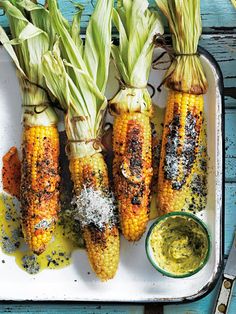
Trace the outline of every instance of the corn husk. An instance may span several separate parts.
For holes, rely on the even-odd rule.
[[[0,7],[4,10],[9,22],[12,39],[9,39],[2,27],[0,27],[0,40],[16,65],[22,93],[23,117],[24,124],[29,126],[36,125],[49,125],[57,123],[57,117],[53,109],[49,106],[50,100],[47,92],[46,91],[46,85],[42,73],[42,56],[49,50],[53,36],[49,36],[43,29],[49,23],[47,11],[41,6],[35,4],[28,0],[17,1],[11,0],[0,0]],[[34,111],[40,112],[42,113],[37,113]],[[32,24],[29,20],[33,22]]]
[[[120,77],[121,89],[117,94],[110,102],[110,108],[114,115],[126,111],[138,111],[149,114],[151,113],[151,99],[147,89],[147,84],[151,66],[154,47],[154,36],[156,36],[163,33],[163,27],[158,16],[157,12],[151,12],[148,8],[148,1],[144,0],[121,0],[117,2],[117,7],[113,11],[113,21],[119,33],[119,46],[113,45],[112,48],[112,55]]]
[[[67,111],[66,122],[66,130],[70,145],[69,144],[68,154],[70,158],[89,156],[101,151],[102,147],[100,141],[104,117],[107,105],[107,101],[104,95],[108,76],[109,61],[111,45],[111,20],[113,1],[109,0],[98,1],[96,7],[88,25],[86,33],[86,40],[84,45],[80,37],[80,27],[81,7],[75,15],[71,25],[64,19],[59,9],[55,0],[47,0],[51,22],[59,38],[55,44],[52,51],[45,54],[43,60],[43,71],[48,87],[56,98],[58,99],[62,107]]]
[[[165,85],[170,89],[197,95],[206,93],[207,89],[207,82],[197,50],[200,36],[201,36],[202,28],[200,12],[200,0],[193,1],[191,0],[156,0],[157,4],[168,19],[170,31],[172,35],[172,40],[174,52],[174,58],[165,76]]]

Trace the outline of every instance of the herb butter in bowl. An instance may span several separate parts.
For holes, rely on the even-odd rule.
[[[183,212],[173,212],[162,216],[154,222],[149,231],[146,238],[146,251],[148,259],[155,268],[163,274],[170,277],[181,278],[190,276],[196,273],[205,266],[208,260],[210,251],[210,241],[209,234],[206,227],[202,221],[192,214]]]

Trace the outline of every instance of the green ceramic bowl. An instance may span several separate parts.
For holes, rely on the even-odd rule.
[[[174,278],[185,278],[197,273],[199,271],[205,266],[209,258],[211,245],[209,233],[205,224],[198,218],[194,215],[189,213],[183,212],[173,212],[162,216],[155,221],[150,228],[147,235],[145,244],[146,252],[148,258],[153,267],[164,275]],[[171,271],[168,266],[160,266],[161,261],[159,252],[164,253],[168,252],[166,257],[162,259],[168,263],[177,261],[179,262],[175,264],[179,267],[180,263],[189,260],[182,255],[176,259],[177,254],[179,254],[179,248],[186,250],[186,245],[184,247],[184,243],[195,245],[193,248],[189,245],[191,249],[197,252],[196,248],[199,249],[199,238],[201,242],[199,232],[202,237],[203,245],[204,250],[201,257],[199,257],[199,263],[197,260],[195,252],[192,255],[196,260],[197,265],[190,270],[174,272]],[[171,241],[173,242],[168,243],[167,247],[162,250],[158,245],[155,245],[155,253],[151,244],[151,240],[155,232],[164,225],[164,231],[159,230],[159,234],[161,232],[163,236],[176,234],[180,240],[183,244],[179,241],[176,251],[175,242],[177,241],[172,241],[175,238],[170,237]],[[186,232],[191,231],[190,226],[193,227],[192,232],[188,234],[192,236],[188,239],[194,239],[195,237],[197,242],[185,240],[188,237]],[[174,246],[175,250],[173,255],[169,254]],[[190,255],[193,251],[188,251]],[[159,258],[155,257],[155,254],[159,256]],[[185,267],[186,263],[181,266]],[[169,256],[175,256],[173,261],[173,257]],[[170,224],[172,221],[173,225]],[[184,239],[183,241],[180,239]]]

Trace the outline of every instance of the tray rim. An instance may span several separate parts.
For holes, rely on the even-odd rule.
[[[223,266],[224,258],[223,260],[224,255],[225,221],[225,109],[224,86],[224,79],[222,71],[218,63],[212,54],[204,48],[199,45],[198,48],[198,52],[202,55],[206,57],[214,66],[218,79],[217,86],[218,84],[220,94],[221,102],[221,128],[220,133],[221,131],[222,145],[222,165],[221,163],[222,171],[222,187],[221,185],[222,193],[222,198],[220,216],[220,239],[219,262],[216,268],[216,271],[212,280],[207,283],[198,293],[188,297],[184,298],[180,298],[171,300],[167,303],[186,303],[199,300],[208,295],[216,286],[217,282],[220,277]]]
[[[212,64],[216,72],[218,79],[217,83],[219,90],[221,102],[221,128],[220,133],[222,141],[222,175],[222,185],[221,189],[222,191],[222,195],[221,210],[219,214],[220,222],[220,236],[219,263],[215,268],[216,270],[212,279],[206,283],[202,289],[198,291],[198,293],[186,297],[174,298],[156,298],[139,300],[121,301],[117,300],[111,301],[102,300],[104,301],[96,300],[76,300],[48,299],[49,300],[41,299],[24,299],[26,300],[18,299],[1,299],[0,295],[0,302],[4,304],[13,303],[29,304],[32,303],[42,303],[83,304],[88,304],[110,305],[108,304],[117,305],[128,305],[133,304],[140,305],[157,303],[160,304],[176,304],[187,303],[199,300],[209,294],[214,288],[220,276],[223,264],[224,249],[225,213],[225,110],[224,87],[224,82],[222,70],[213,55],[204,48],[198,45],[198,52],[209,60]],[[2,44],[0,46],[2,49]]]

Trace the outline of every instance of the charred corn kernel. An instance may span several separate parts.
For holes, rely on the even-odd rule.
[[[152,170],[151,129],[149,117],[141,113],[123,113],[115,117],[114,125],[113,140],[114,159],[113,164],[113,172],[115,192],[118,202],[120,220],[122,232],[125,238],[131,241],[138,241],[145,231],[149,217],[150,190],[150,186],[152,175]]]
[[[102,281],[106,281],[114,277],[118,267],[119,259],[119,233],[116,225],[106,225],[101,230],[92,224],[93,225],[88,225],[83,228],[83,234],[88,255],[91,266],[96,274]],[[83,188],[92,188],[96,191],[101,191],[104,196],[108,195],[109,186],[108,179],[108,170],[102,154],[101,153],[97,153],[92,156],[81,158],[70,159],[70,169],[76,195],[79,196]]]
[[[26,241],[34,253],[41,254],[45,249],[52,237],[59,208],[59,193],[58,189],[59,181],[59,138],[56,126],[35,126],[33,127],[25,127],[23,134],[22,155],[22,169],[20,198],[21,200],[22,224],[23,233]]]
[[[111,228],[107,227],[102,231],[97,230],[92,227],[85,227],[83,232],[87,250],[90,262],[93,269],[97,276],[103,281],[109,280],[109,279],[113,278],[116,272],[119,261],[119,234],[117,226]]]
[[[195,95],[173,91],[170,91],[167,105],[165,118],[160,161],[158,183],[158,202],[160,213],[161,214],[167,213],[173,211],[179,211],[184,209],[186,202],[191,202],[192,193],[190,188],[189,190],[189,183],[191,180],[191,176],[198,150],[199,136],[202,127],[203,103],[203,95]]]
[[[107,191],[109,186],[108,179],[107,167],[104,161],[102,154],[98,153],[94,155],[82,158],[76,158],[70,160],[70,170],[73,182],[74,182],[74,187],[76,194],[79,194],[83,187],[83,186],[90,187],[94,187],[98,190]]]

